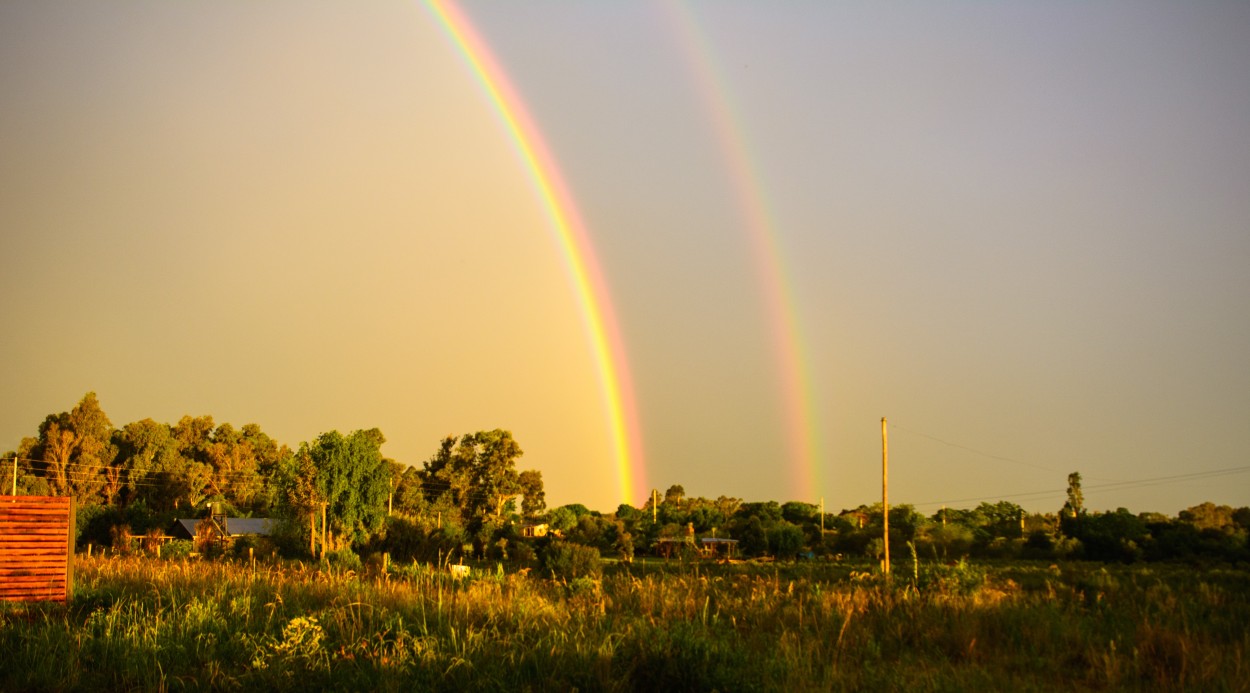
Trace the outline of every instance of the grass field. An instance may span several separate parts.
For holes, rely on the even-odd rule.
[[[1091,564],[901,565],[889,581],[860,567],[825,563],[732,566],[647,563],[607,566],[601,580],[558,581],[483,565],[460,581],[425,565],[392,566],[390,571],[336,572],[298,565],[266,566],[127,558],[83,559],[76,565],[76,598],[69,604],[0,605],[0,690],[263,689],[440,690],[787,690],[1250,690],[1250,571],[1244,567],[1104,566]]]

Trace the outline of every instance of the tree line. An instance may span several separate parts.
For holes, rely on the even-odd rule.
[[[509,431],[498,429],[445,437],[419,468],[383,457],[381,430],[329,431],[292,449],[265,434],[258,425],[216,424],[211,416],[185,416],[173,425],[146,419],[115,428],[91,392],[69,411],[47,415],[34,435],[5,455],[5,494],[15,485],[19,494],[73,496],[78,501],[80,540],[108,544],[122,527],[125,534],[163,531],[175,517],[201,517],[208,502],[233,516],[273,517],[282,520],[275,535],[264,540],[286,555],[301,556],[315,550],[319,519],[324,513],[330,553],[351,561],[359,553],[387,551],[399,559],[439,560],[454,555],[532,562],[553,545],[584,547],[600,555],[631,561],[636,554],[699,555],[701,538],[733,539],[738,557],[769,557],[783,560],[855,558],[878,559],[884,552],[884,516],[880,503],[827,514],[810,502],[747,502],[735,497],[689,497],[679,483],[653,495],[639,508],[624,503],[611,513],[596,512],[576,503],[547,509],[541,472],[516,468],[523,451]],[[1091,512],[1085,509],[1079,472],[1071,474],[1065,504],[1052,513],[1030,513],[1007,500],[925,515],[906,503],[889,507],[890,554],[947,561],[968,557],[1105,560],[1249,560],[1250,509],[1203,503],[1171,517],[1156,512]]]

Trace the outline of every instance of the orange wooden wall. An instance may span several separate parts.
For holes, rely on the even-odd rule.
[[[71,497],[0,496],[0,600],[38,601],[42,600],[67,601],[71,595],[73,584],[73,551],[75,511]]]

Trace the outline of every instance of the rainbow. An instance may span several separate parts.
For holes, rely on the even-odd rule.
[[[554,159],[520,99],[467,16],[452,3],[439,0],[428,0],[427,5],[464,58],[499,116],[527,170],[550,221],[576,293],[599,377],[611,436],[621,502],[633,503],[641,498],[637,494],[646,487],[640,431],[625,352],[605,281],[586,231]]]
[[[797,499],[815,502],[820,470],[821,446],[814,420],[815,404],[809,385],[811,379],[803,347],[796,300],[790,286],[778,237],[778,228],[763,192],[766,188],[756,174],[757,169],[744,136],[746,130],[738,120],[729,88],[717,69],[714,54],[686,3],[659,3],[668,10],[677,42],[683,49],[725,157],[729,174],[745,219],[759,278],[768,308],[772,347],[778,366],[786,426],[785,432],[790,471],[791,491]]]

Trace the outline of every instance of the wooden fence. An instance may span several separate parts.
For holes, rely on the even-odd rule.
[[[17,601],[68,601],[73,592],[73,543],[76,535],[74,499],[67,497],[20,496],[0,496],[0,600]]]

